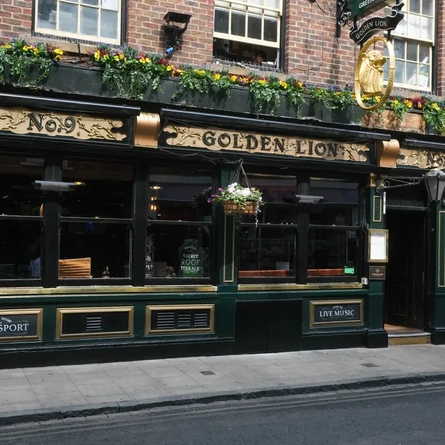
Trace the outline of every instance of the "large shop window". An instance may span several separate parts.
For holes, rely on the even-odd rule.
[[[278,68],[280,41],[280,31],[282,16],[282,0],[215,0],[214,34],[214,57],[248,64],[267,66]]]
[[[210,278],[211,271],[212,207],[208,200],[213,188],[211,171],[196,168],[190,169],[185,168],[181,169],[159,167],[151,169],[149,191],[149,206],[147,228],[147,238],[145,276],[148,281],[165,278],[176,278],[206,280]]]
[[[43,200],[43,194],[35,189],[32,184],[37,179],[43,179],[43,162],[31,158],[19,157],[0,156],[0,280],[41,280],[43,220],[41,215]]]
[[[255,280],[263,280],[283,282],[295,282],[301,276],[306,277],[306,282],[321,281],[357,281],[360,235],[359,186],[357,182],[338,180],[314,178],[310,180],[307,194],[323,198],[320,203],[313,205],[300,204],[293,199],[297,193],[298,176],[272,176],[248,174],[251,185],[261,190],[265,204],[258,215],[258,219],[244,217],[241,225],[239,245],[239,277],[241,282],[249,282]],[[307,259],[301,256],[307,254]]]
[[[322,202],[310,209],[310,220],[308,242],[308,278],[319,277],[340,277],[348,281],[355,278],[357,274],[360,232],[359,223],[359,183],[346,181],[323,179],[311,179],[310,195],[323,197]]]
[[[435,17],[434,12],[434,0],[406,0],[403,7],[404,17],[393,33],[394,41],[394,47],[396,59],[395,80],[395,85],[410,88],[431,91],[432,87],[433,59],[433,49],[435,42],[434,21]],[[388,64],[385,64],[386,71],[388,71]]]
[[[121,25],[123,5],[123,0],[35,0],[35,32],[70,38],[76,38],[81,40],[116,44],[121,44]]]
[[[63,181],[76,183],[74,190],[62,194],[61,199],[59,279],[112,278],[131,278],[132,214],[132,200],[133,166],[120,163],[101,163],[85,161],[68,160],[63,163]]]
[[[286,199],[296,194],[296,177],[290,176],[286,177],[265,175],[249,175],[249,180],[252,186],[262,191],[265,204],[258,215],[258,221],[253,221],[253,218],[245,219],[241,226],[240,243],[239,278],[263,278],[293,281],[296,268],[296,259],[298,238],[297,233],[297,208],[293,205],[285,202]]]

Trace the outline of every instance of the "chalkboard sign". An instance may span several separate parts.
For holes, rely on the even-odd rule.
[[[0,341],[21,340],[41,340],[42,334],[42,319],[43,309],[33,309],[27,310],[19,309],[15,310],[11,309],[12,310],[4,310],[0,311]]]
[[[310,301],[310,325],[313,326],[319,325],[336,324],[340,325],[345,324],[363,324],[363,300],[331,300],[327,301]]]

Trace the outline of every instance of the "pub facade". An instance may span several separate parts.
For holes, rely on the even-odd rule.
[[[366,113],[353,102],[340,110],[321,97],[321,88],[306,88],[311,94],[297,104],[286,102],[287,72],[303,69],[294,61],[296,50],[289,42],[298,10],[277,0],[277,7],[262,6],[263,23],[289,19],[288,27],[278,27],[274,44],[261,33],[267,59],[275,59],[273,73],[239,65],[253,54],[241,47],[240,39],[223,28],[225,13],[236,14],[237,7],[218,5],[213,36],[201,37],[193,15],[181,44],[173,42],[173,57],[155,66],[165,74],[156,89],[153,71],[146,88],[130,96],[120,90],[133,84],[128,74],[119,85],[104,82],[107,67],[96,63],[104,58],[101,49],[81,50],[87,40],[70,34],[81,43],[65,52],[73,59],[55,57],[43,80],[27,68],[34,84],[17,78],[12,57],[2,62],[0,91],[0,363],[5,367],[195,355],[252,353],[354,347],[378,348],[411,343],[445,344],[445,212],[441,193],[432,193],[427,177],[437,178],[434,191],[444,190],[438,172],[445,164],[443,131],[428,128],[421,106],[397,118],[395,101],[380,113]],[[256,215],[238,217],[225,213],[223,206],[210,202],[217,190],[235,182],[261,190],[264,203]],[[204,66],[205,54],[196,54],[200,37],[214,42],[213,63],[209,70],[192,69],[193,79],[208,78],[207,91],[193,86],[185,92],[184,69],[178,64],[196,60]],[[64,21],[44,1],[36,2],[33,35],[59,39]],[[135,39],[135,4],[130,0],[114,2],[130,12],[128,38],[104,39],[113,46]],[[275,103],[259,108],[251,83],[273,84]],[[433,80],[423,72],[424,64],[416,59],[418,87],[432,90]],[[316,69],[311,65],[319,55],[313,53],[307,63],[317,82],[327,81],[326,63]],[[332,82],[345,83],[332,59]],[[433,11],[424,1],[423,18],[432,21]],[[402,77],[395,80],[402,86],[410,76],[405,66]],[[439,93],[442,86],[440,69],[433,85]],[[146,55],[134,59],[143,64],[153,63]],[[237,63],[228,67],[222,63],[232,56]],[[445,109],[438,98],[430,108]],[[407,66],[413,61],[397,53]],[[116,63],[126,55],[115,52]],[[156,38],[148,43],[157,50]],[[407,14],[417,14],[413,4]],[[426,48],[420,44],[416,57]]]

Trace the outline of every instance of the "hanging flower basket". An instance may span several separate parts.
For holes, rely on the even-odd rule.
[[[259,211],[259,207],[263,204],[262,199],[262,193],[257,189],[250,187],[244,187],[237,183],[233,183],[223,189],[219,188],[216,194],[212,195],[211,200],[213,202],[223,204],[225,214],[230,215],[256,215]]]
[[[259,210],[259,204],[255,201],[247,201],[242,203],[233,201],[224,201],[224,210],[225,214],[230,215],[255,215]]]

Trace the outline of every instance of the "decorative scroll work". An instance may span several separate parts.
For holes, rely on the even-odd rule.
[[[369,147],[365,144],[323,140],[315,140],[304,138],[300,138],[252,133],[244,133],[214,129],[200,129],[171,125],[164,129],[167,145],[194,148],[203,148],[213,151],[233,151],[240,152],[244,151],[248,153],[279,155],[283,156],[316,158],[327,160],[363,162],[369,162],[368,155]]]
[[[397,166],[405,166],[416,167],[424,169],[432,167],[435,162],[441,167],[445,166],[445,153],[428,150],[417,150],[413,149],[401,148],[399,156],[397,160]]]
[[[116,119],[103,119],[90,116],[75,116],[59,114],[48,112],[42,113],[33,111],[18,109],[8,109],[0,108],[0,131],[11,132],[17,134],[40,134],[48,136],[65,136],[83,140],[96,139],[114,141],[121,141],[128,136],[120,130],[123,126],[123,121]]]

